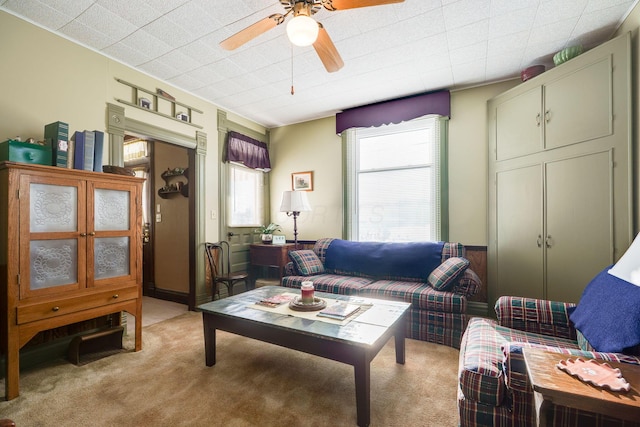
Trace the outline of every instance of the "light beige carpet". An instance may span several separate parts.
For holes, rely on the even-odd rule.
[[[183,315],[143,328],[143,351],[117,354],[79,367],[62,360],[23,372],[20,379],[21,395],[13,400],[0,402],[0,418],[12,418],[18,426],[345,426],[356,425],[355,393],[353,371],[351,366],[227,333],[218,332],[217,364],[209,368],[205,366],[201,313],[189,312]],[[456,403],[456,378],[458,351],[449,347],[413,340],[406,340],[406,365],[396,365],[393,338],[371,363],[371,426],[456,426],[458,421]],[[131,347],[132,339],[128,336],[126,345]],[[4,390],[4,379],[0,383]]]

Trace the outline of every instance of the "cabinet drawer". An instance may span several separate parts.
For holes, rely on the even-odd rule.
[[[69,314],[85,310],[138,298],[138,287],[129,287],[97,292],[89,295],[82,295],[73,297],[54,299],[44,302],[23,305],[17,307],[17,323],[22,324],[30,322]]]

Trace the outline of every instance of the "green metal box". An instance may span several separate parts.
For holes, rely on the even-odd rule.
[[[0,161],[5,161],[5,160],[24,163],[47,165],[51,165],[52,157],[52,151],[50,145],[42,145],[12,140],[7,140],[0,143]]]

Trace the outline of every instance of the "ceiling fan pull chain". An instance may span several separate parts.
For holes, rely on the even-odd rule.
[[[294,95],[294,91],[293,74],[293,46],[291,43],[290,47],[291,51],[291,94],[292,96]]]

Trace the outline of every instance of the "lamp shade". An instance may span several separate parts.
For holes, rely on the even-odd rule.
[[[288,22],[286,29],[289,40],[296,46],[308,46],[314,43],[317,38],[319,30],[318,23],[313,19],[308,16],[302,15],[297,15]]]
[[[296,212],[311,211],[311,208],[307,198],[307,193],[302,191],[284,191],[280,208],[280,212]]]

